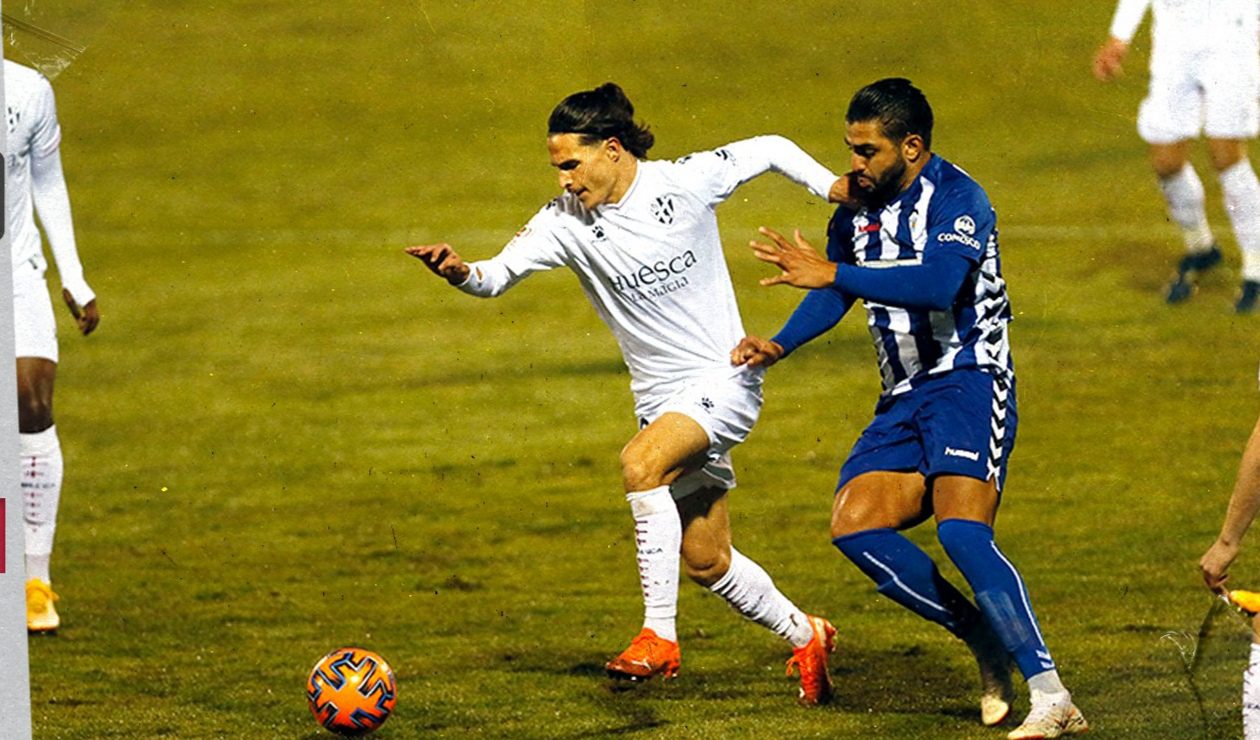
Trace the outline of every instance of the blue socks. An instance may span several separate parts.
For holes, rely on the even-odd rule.
[[[1026,679],[1056,668],[1045,644],[1021,578],[1015,568],[995,545],[992,528],[979,522],[951,519],[938,524],[938,537],[945,551],[967,580],[975,594],[979,610],[942,576],[929,556],[906,538],[892,529],[871,529],[835,538],[832,543],[877,584],[877,591],[924,618],[941,625],[962,639],[981,617],[980,612],[1012,656]]]
[[[877,584],[877,591],[924,618],[941,625],[962,639],[980,618],[979,612],[957,589],[940,575],[936,565],[928,555],[902,535],[891,529],[881,528],[867,530],[835,538],[832,543]]]
[[[976,601],[988,622],[1016,662],[1026,680],[1056,667],[1044,642],[1025,587],[1016,569],[997,547],[990,527],[981,523],[967,520],[951,519],[938,524],[938,537],[946,552],[967,580],[976,596]]]

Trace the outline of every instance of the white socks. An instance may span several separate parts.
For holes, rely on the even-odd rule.
[[[25,545],[27,578],[37,578],[50,583],[49,565],[53,544],[63,471],[63,460],[55,426],[34,434],[20,434],[20,483],[23,499],[23,514],[26,527]]]
[[[762,625],[791,642],[794,647],[803,647],[813,638],[813,631],[805,614],[783,595],[775,586],[769,575],[757,564],[732,547],[730,566],[726,574],[710,587],[713,592],[726,600],[733,609],[748,619]]]
[[[1214,242],[1205,211],[1205,195],[1202,183],[1193,167],[1188,162],[1179,172],[1167,178],[1160,178],[1159,183],[1168,205],[1170,218],[1181,228],[1187,253],[1200,253],[1208,251]]]
[[[1242,711],[1244,734],[1245,740],[1260,740],[1260,644],[1252,643],[1251,648],[1249,665],[1244,674],[1242,702]]]
[[[1260,281],[1260,181],[1248,160],[1243,159],[1220,173],[1219,178],[1222,188],[1226,207],[1234,232],[1242,253],[1244,280]]]
[[[677,602],[682,534],[681,519],[668,486],[662,486],[650,490],[625,494],[635,520],[637,560],[645,609],[644,627],[652,629],[662,639],[677,642],[676,626]]]

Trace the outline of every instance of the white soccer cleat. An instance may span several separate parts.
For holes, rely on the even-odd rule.
[[[1064,694],[1060,699],[1039,704],[1035,704],[1022,725],[1007,735],[1009,740],[1036,740],[1044,738],[1048,739],[1085,733],[1089,729],[1088,724],[1079,709],[1072,703],[1070,695]]]
[[[54,602],[60,598],[53,592],[49,583],[37,578],[33,578],[27,581],[26,588],[27,616],[28,633],[48,633],[55,632],[59,627],[60,619],[55,607]]]
[[[981,719],[984,726],[993,726],[999,724],[1008,717],[1015,694],[1011,672],[1011,658],[997,637],[985,624],[981,623],[968,637],[967,643],[976,659],[980,674],[982,689],[980,700]]]

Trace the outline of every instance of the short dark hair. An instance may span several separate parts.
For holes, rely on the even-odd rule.
[[[872,83],[860,89],[851,99],[846,115],[846,122],[853,123],[878,119],[884,136],[896,142],[903,141],[907,135],[916,134],[923,139],[925,148],[930,151],[933,122],[933,112],[924,94],[906,78],[885,78]]]
[[[634,123],[634,107],[620,86],[610,81],[593,90],[577,92],[565,98],[552,112],[548,124],[548,135],[572,133],[581,135],[583,143],[589,144],[615,137],[627,151],[642,160],[654,143],[654,136],[645,125]]]

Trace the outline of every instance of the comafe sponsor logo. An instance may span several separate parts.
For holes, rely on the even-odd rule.
[[[652,264],[643,266],[633,273],[614,275],[609,278],[610,286],[620,292],[631,290],[636,290],[669,280],[674,277],[682,275],[698,261],[693,251],[687,250],[683,254],[675,256],[667,260],[659,260]]]

